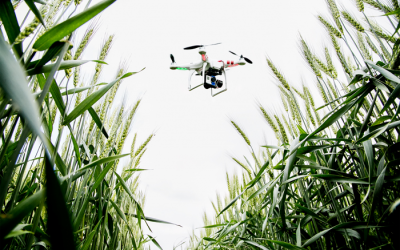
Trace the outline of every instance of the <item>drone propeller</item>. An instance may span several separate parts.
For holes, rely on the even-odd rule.
[[[245,57],[242,56],[244,55],[241,55],[240,58],[245,58],[243,59],[248,63],[252,64],[252,61],[249,59]],[[228,51],[231,53],[237,56],[237,54],[231,51]]]
[[[252,64],[252,61],[249,59],[245,57],[243,57],[246,62]]]
[[[195,45],[183,48],[185,49],[183,50],[189,50],[202,47],[215,45],[222,44],[220,43],[214,43],[216,44],[202,45]]]
[[[170,57],[172,61],[172,63],[175,63],[175,60],[173,55],[171,54],[170,53]]]
[[[197,48],[202,47],[202,45],[195,45],[193,46],[185,47],[184,50],[189,50]]]
[[[237,54],[231,51],[228,51],[231,53],[235,55],[237,55]]]

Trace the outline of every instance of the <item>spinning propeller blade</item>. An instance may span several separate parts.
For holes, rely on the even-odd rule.
[[[193,46],[185,47],[184,50],[189,50],[201,47],[204,47],[201,45],[195,45]]]
[[[170,56],[170,57],[172,61],[172,63],[175,63],[174,57],[171,53]]]
[[[221,44],[222,43],[215,43],[215,44],[203,45],[205,46],[209,46]]]
[[[245,61],[251,64],[252,64],[252,61],[249,59],[245,57],[243,57]]]
[[[202,45],[195,45],[183,48],[185,49],[183,50],[189,50],[202,47],[215,45],[222,44],[220,43],[214,43],[216,44]]]
[[[237,55],[237,54],[231,51],[228,51],[231,53],[235,55]]]
[[[245,57],[242,56],[244,55],[241,55],[240,58],[245,58],[243,59],[248,63],[252,64],[252,61],[249,59]],[[239,56],[237,54],[231,51],[228,51],[231,53],[237,56]]]

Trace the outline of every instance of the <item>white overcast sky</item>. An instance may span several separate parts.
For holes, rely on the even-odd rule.
[[[258,152],[260,145],[275,143],[274,136],[257,109],[257,103],[261,103],[266,109],[281,111],[281,103],[276,81],[271,75],[265,59],[268,55],[284,73],[292,85],[300,87],[303,79],[314,79],[299,53],[298,44],[300,34],[321,53],[320,46],[326,39],[325,32],[316,19],[316,14],[327,12],[324,0],[244,1],[233,0],[201,1],[176,0],[170,1],[141,1],[119,0],[101,16],[101,28],[97,34],[98,38],[105,34],[115,34],[115,42],[107,62],[116,66],[121,58],[130,58],[130,70],[134,71],[146,67],[144,71],[126,80],[123,86],[129,104],[133,104],[141,96],[143,100],[132,127],[132,132],[138,132],[139,142],[143,142],[151,132],[156,134],[142,159],[141,167],[153,170],[142,173],[140,187],[146,194],[145,215],[180,224],[183,228],[167,225],[151,223],[152,234],[164,249],[171,249],[182,241],[187,241],[194,228],[203,227],[202,216],[205,211],[213,215],[210,201],[215,199],[216,192],[226,194],[226,173],[241,172],[240,167],[232,160],[231,155],[245,162],[243,156],[249,156],[249,148],[230,123],[231,118],[243,129]],[[235,60],[229,50],[250,58],[254,64],[236,68],[228,72],[228,91],[214,98],[210,96],[210,91],[201,87],[191,92],[187,90],[187,71],[169,71],[171,52],[178,63],[192,62],[200,59],[197,50],[183,51],[184,47],[199,44],[208,44],[222,42],[222,45],[208,47],[208,58]]]
[[[131,71],[147,68],[124,82],[128,103],[132,103],[140,96],[143,100],[132,127],[132,132],[137,132],[140,143],[152,132],[156,134],[142,159],[141,167],[153,170],[142,173],[140,186],[146,193],[145,215],[181,224],[183,228],[167,225],[151,223],[152,234],[164,249],[170,249],[182,241],[186,241],[194,228],[203,226],[202,217],[205,210],[212,215],[211,200],[215,199],[216,192],[226,194],[226,170],[230,173],[242,171],[232,159],[231,155],[245,162],[243,155],[249,156],[249,148],[230,123],[231,118],[245,131],[258,153],[259,145],[275,142],[275,138],[257,109],[258,102],[268,109],[280,110],[281,104],[276,82],[269,72],[265,59],[267,55],[282,69],[292,84],[301,86],[302,77],[310,74],[298,52],[298,39],[300,32],[306,40],[318,44],[323,38],[324,31],[315,18],[316,14],[325,10],[325,0],[249,1],[226,0],[210,1],[141,1],[119,0],[101,16],[101,28],[97,34],[100,38],[102,32],[115,35],[115,42],[107,62],[117,65],[119,58],[129,56]],[[210,91],[201,87],[191,92],[187,90],[187,71],[169,71],[170,61],[169,54],[174,54],[176,62],[192,62],[200,59],[197,50],[183,51],[184,47],[199,44],[219,43],[223,44],[208,47],[208,58],[228,60],[236,59],[228,50],[252,59],[253,64],[235,68],[228,72],[228,91],[216,97],[210,97]]]
[[[183,0],[149,0],[145,1],[119,0],[100,15],[100,27],[83,59],[97,59],[101,43],[107,35],[115,34],[114,45],[106,61],[109,65],[103,67],[102,77],[105,82],[112,79],[121,60],[128,60],[130,71],[137,71],[145,67],[144,71],[125,80],[117,97],[122,101],[124,94],[127,106],[133,106],[139,97],[143,100],[136,114],[124,151],[128,153],[134,132],[138,133],[137,145],[141,144],[151,133],[155,135],[141,161],[141,168],[152,169],[141,173],[140,189],[146,193],[145,215],[180,224],[183,228],[169,225],[150,223],[153,232],[145,231],[157,239],[164,249],[169,249],[183,241],[187,241],[194,228],[203,227],[202,216],[205,211],[213,215],[210,201],[215,199],[216,192],[226,194],[226,173],[241,172],[240,168],[230,157],[245,161],[243,156],[249,157],[249,148],[231,124],[230,119],[236,122],[248,136],[257,153],[260,145],[275,144],[275,137],[258,111],[257,104],[261,103],[267,110],[282,112],[281,103],[276,80],[272,77],[265,59],[268,55],[292,85],[300,87],[303,82],[312,88],[315,80],[299,53],[299,34],[314,48],[317,54],[323,53],[321,45],[325,44],[330,46],[324,30],[316,19],[317,14],[328,12],[324,0],[283,0],[279,1],[261,0],[244,1],[234,0],[205,0],[201,1]],[[193,62],[200,59],[197,50],[183,51],[184,47],[200,44],[219,43],[223,44],[207,48],[209,59],[235,60],[235,56],[227,51],[233,51],[251,59],[253,64],[235,68],[227,72],[229,90],[216,97],[210,97],[210,91],[201,87],[191,92],[187,90],[188,71],[173,71],[169,69],[171,61],[169,55],[174,54],[177,63]],[[354,11],[354,1],[347,1],[346,7]],[[81,72],[88,77],[92,74]]]

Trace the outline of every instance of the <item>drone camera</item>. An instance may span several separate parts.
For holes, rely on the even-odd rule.
[[[214,77],[215,76],[211,77],[211,82],[214,83],[216,82],[216,78]]]

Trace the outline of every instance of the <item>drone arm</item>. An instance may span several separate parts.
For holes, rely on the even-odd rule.
[[[192,70],[196,69],[201,68],[203,63],[201,62],[195,62],[197,63],[187,64],[179,64],[173,63],[170,65],[170,69],[172,70],[179,69]]]
[[[179,64],[173,63],[170,65],[170,69],[173,70],[180,69],[184,69],[186,70],[190,68],[190,65],[186,64]]]
[[[228,70],[229,69],[234,68],[232,67],[242,66],[247,64],[244,60],[240,59],[238,60],[230,62],[232,63],[226,64],[224,62],[224,69]]]
[[[240,58],[240,59],[234,62],[234,64],[237,64],[242,66],[247,64],[246,63],[244,59],[242,58]]]

